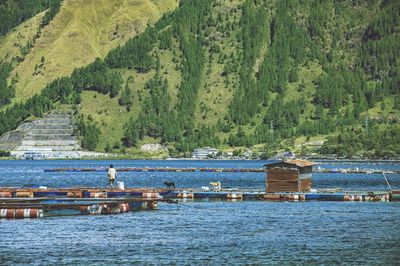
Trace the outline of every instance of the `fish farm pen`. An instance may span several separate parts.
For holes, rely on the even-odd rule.
[[[248,172],[265,172],[265,168],[187,168],[165,167],[125,167],[115,169],[119,172],[235,172],[239,173]],[[313,170],[313,172],[318,173],[348,173],[371,174],[394,173],[400,173],[400,170],[396,170],[386,171],[379,169],[360,169],[356,168],[342,169],[336,169],[318,168]],[[44,170],[44,172],[105,172],[109,169],[105,168],[49,168]]]
[[[109,188],[58,188],[36,187],[23,188],[13,187],[0,187],[0,218],[11,219],[34,218],[71,215],[105,215],[125,213],[131,211],[157,210],[158,202],[176,203],[193,200],[204,201],[218,200],[237,201],[255,200],[260,201],[355,201],[359,202],[368,201],[393,201],[400,200],[400,191],[391,189],[390,185],[387,181],[388,191],[343,191],[339,189],[312,189],[312,175],[314,163],[302,160],[272,162],[266,165],[262,172],[266,172],[266,185],[265,190],[233,189],[222,189],[220,182],[211,182],[211,188],[205,186],[200,189],[188,188]],[[176,168],[161,168],[165,169],[178,169]],[[248,169],[240,169],[247,171]]]

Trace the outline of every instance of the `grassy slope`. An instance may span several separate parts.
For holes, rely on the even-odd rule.
[[[83,92],[81,108],[80,112],[86,116],[90,115],[93,119],[93,121],[97,122],[101,129],[100,142],[98,146],[98,150],[103,150],[108,143],[112,146],[117,142],[119,142],[123,136],[123,125],[132,117],[137,118],[140,112],[142,103],[149,92],[144,88],[146,84],[155,74],[154,70],[147,73],[138,73],[134,70],[120,69],[125,83],[129,77],[133,77],[134,83],[130,87],[133,97],[133,104],[129,113],[125,107],[118,106],[118,96],[111,100],[108,95],[103,95],[96,92]],[[162,62],[161,69],[164,78],[168,79],[169,89],[169,94],[171,101],[171,108],[176,102],[177,88],[181,80],[179,71],[175,69],[176,64],[172,62],[173,55],[171,51],[154,49],[160,56],[160,61]],[[154,140],[148,139],[143,142],[154,142]]]
[[[104,150],[108,142],[112,146],[117,142],[119,142],[123,136],[123,125],[134,115],[136,118],[141,108],[141,104],[138,95],[140,89],[145,96],[147,94],[142,89],[144,85],[154,74],[154,72],[139,75],[135,75],[136,73],[132,71],[122,71],[126,79],[130,76],[134,76],[135,82],[132,88],[133,102],[132,110],[129,112],[123,107],[118,104],[118,96],[112,99],[107,95],[95,92],[84,91],[82,94],[82,102],[80,112],[86,116],[90,115],[93,119],[93,121],[97,122],[101,130],[100,141],[98,146],[98,150]]]
[[[104,57],[111,48],[123,43],[129,38],[143,31],[148,21],[153,22],[163,13],[177,6],[177,0],[67,0],[53,22],[43,30],[42,35],[24,62],[15,69],[14,73],[18,72],[21,78],[17,90],[17,99],[25,99],[42,88],[44,84],[58,76],[68,74],[76,67],[85,65],[97,57]],[[221,47],[221,53],[214,53],[211,60],[209,50],[210,46],[204,47],[205,63],[202,82],[195,107],[195,121],[197,125],[213,125],[227,114],[230,103],[240,80],[236,73],[228,75],[229,85],[225,85],[225,77],[221,76],[225,63],[230,62],[230,53],[242,48],[236,35],[240,29],[238,23],[241,15],[240,6],[243,2],[238,0],[217,0],[212,11],[215,18],[220,12],[224,19],[224,23],[236,21],[236,27],[227,34],[219,32],[215,27],[210,27],[213,37],[213,42]],[[130,117],[137,117],[141,109],[140,93],[144,98],[148,93],[144,88],[147,81],[154,76],[154,71],[144,74],[137,73],[133,70],[122,69],[125,82],[130,75],[135,81],[132,90],[134,103],[131,111],[127,112],[125,108],[118,105],[118,97],[111,99],[107,96],[93,92],[84,92],[82,96],[81,113],[91,116],[101,127],[101,137],[98,150],[103,150],[108,142],[111,146],[123,137],[123,126]],[[347,3],[343,3],[343,9],[335,9],[333,4],[330,8],[331,19],[327,22],[323,38],[315,41],[324,52],[330,51],[335,59],[339,59],[349,65],[353,65],[364,29],[378,8],[378,2],[370,7],[361,6],[352,7]],[[314,61],[298,68],[298,81],[288,84],[285,102],[306,96],[308,103],[302,121],[310,116],[315,108],[310,101],[317,88],[314,83],[323,72],[320,62]],[[157,48],[153,49],[153,54],[159,54],[163,76],[167,78],[169,83],[170,105],[172,109],[177,100],[177,88],[181,80],[180,71],[176,69],[181,59],[181,52],[175,39],[173,51],[161,51]],[[299,9],[292,13],[298,26],[306,27],[309,12],[309,8],[299,4]],[[37,16],[27,23],[16,28],[27,36],[36,33],[35,26],[39,20]],[[370,115],[381,116],[394,115],[388,111],[393,104],[391,99],[386,99],[386,109],[382,111],[380,103],[370,111]],[[46,56],[45,68],[39,76],[32,76],[35,64],[38,64],[42,55]],[[253,70],[257,71],[263,57],[268,52],[268,44],[266,44],[256,62]],[[0,41],[0,44],[11,45],[17,36],[15,32]],[[266,111],[266,107],[253,119],[256,125],[261,123]],[[318,136],[308,141],[304,138],[297,138],[296,144],[322,140],[323,136]],[[267,10],[272,15],[275,11],[276,2],[271,2]],[[254,132],[255,126],[245,126],[244,130],[248,133]],[[220,133],[221,139],[226,139],[230,133]],[[304,91],[298,91],[300,83],[304,85]],[[0,56],[4,57],[4,49],[0,48]],[[146,139],[142,142],[153,142],[158,140]],[[238,128],[233,128],[231,132],[235,133]],[[219,59],[226,56],[223,63]],[[6,51],[13,51],[10,47]],[[209,67],[211,72],[207,73]]]
[[[167,78],[169,86],[168,90],[169,94],[170,102],[170,108],[172,109],[175,105],[177,101],[178,88],[180,84],[181,80],[181,74],[180,70],[176,68],[178,64],[173,62],[173,58],[175,58],[175,62],[179,62],[182,58],[182,54],[178,48],[178,43],[173,41],[173,45],[175,50],[175,55],[169,50],[161,50],[157,49],[157,53],[158,53],[160,57],[161,67],[161,72],[164,78]]]
[[[58,77],[70,74],[74,68],[83,66],[91,62],[98,57],[104,57],[110,49],[124,43],[128,39],[143,31],[148,23],[153,23],[164,13],[174,9],[177,5],[177,0],[159,0],[155,1],[147,0],[66,0],[60,11],[49,25],[42,30],[41,37],[36,40],[35,46],[26,57],[25,61],[21,63],[14,69],[13,73],[19,73],[20,79],[17,88],[15,101],[25,100],[41,90],[48,82]],[[39,74],[33,75],[35,65],[39,64],[43,55],[45,59],[45,63]]]
[[[20,48],[26,45],[28,41],[32,40],[36,34],[40,24],[43,16],[45,12],[42,12],[37,15],[31,19],[24,22],[19,25],[10,31],[6,36],[0,37],[0,60],[8,62],[11,62],[13,57],[22,56]]]
[[[195,121],[197,125],[214,125],[219,119],[223,119],[227,113],[229,106],[239,82],[238,78],[235,73],[228,75],[229,85],[225,86],[225,77],[220,76],[225,64],[230,61],[231,52],[237,52],[241,45],[236,36],[239,27],[229,32],[219,32],[216,27],[210,27],[214,43],[220,46],[222,52],[213,54],[210,60],[209,46],[204,46],[205,65],[203,74],[202,85],[199,90],[195,108]],[[361,34],[370,19],[358,15],[366,11],[369,17],[374,13],[359,7],[352,10],[348,7],[339,14],[331,7],[330,12],[337,18],[330,21],[325,30],[324,38],[316,41],[324,51],[332,51],[335,55],[349,64],[353,64],[357,52],[356,50],[361,39]],[[315,82],[323,72],[319,62],[315,61],[298,67],[298,82],[288,83],[288,89],[283,101],[295,100],[306,96],[308,102],[302,120],[311,116],[315,109],[311,100],[317,88]],[[176,87],[180,81],[180,73],[174,68],[177,64],[172,62],[173,55],[172,51],[159,51],[156,47],[153,53],[159,53],[163,71],[169,82],[170,87],[171,107],[176,103]],[[122,127],[125,121],[131,116],[137,116],[140,110],[140,103],[135,94],[134,99],[134,107],[132,111],[124,115],[111,111],[98,117],[96,121],[100,123],[102,118],[106,116],[118,121],[119,129],[115,135],[109,135],[106,130],[102,129],[100,150],[105,144],[105,140],[110,138],[116,140],[122,137]],[[223,23],[227,23],[226,17],[230,23],[234,20],[239,21],[241,15],[240,6],[243,1],[235,1],[219,0],[212,10],[214,18],[220,13],[225,18]],[[131,74],[135,79],[135,91],[141,90],[143,95],[147,95],[143,88],[147,80],[155,74],[151,72],[145,75],[136,73],[132,71],[124,70],[126,79]],[[298,10],[295,15],[297,24],[305,28],[309,10]],[[263,57],[268,51],[268,43],[262,50],[254,68],[256,72]],[[267,109],[263,108],[262,112],[253,118],[256,125],[261,123]],[[255,126],[244,126],[243,129],[249,134],[254,132]],[[180,61],[179,48],[175,43],[174,47],[176,58]],[[272,15],[275,11],[275,3],[271,2],[268,10]],[[220,133],[219,135],[222,139],[226,139],[230,133]],[[300,138],[295,142],[299,144],[307,142],[305,138]],[[300,83],[305,87],[304,91],[298,91]],[[342,31],[344,27],[350,33],[346,36]],[[320,137],[315,137],[310,141],[324,139]],[[234,127],[231,132],[235,133],[238,128]],[[360,24],[355,28],[351,23]],[[150,138],[143,141],[154,142]],[[93,113],[89,108],[86,114]],[[225,57],[222,63],[220,57]],[[276,96],[272,94],[271,101]],[[351,21],[347,18],[351,15]],[[339,37],[333,40],[334,36]],[[210,67],[211,71],[207,72]]]
[[[215,125],[219,119],[223,119],[228,112],[230,103],[233,97],[235,89],[234,89],[238,84],[238,80],[232,75],[228,75],[228,79],[230,84],[226,86],[224,82],[226,78],[220,75],[222,74],[224,67],[224,63],[228,63],[230,54],[239,48],[239,45],[235,34],[226,35],[215,28],[217,27],[211,27],[212,34],[209,35],[210,43],[214,43],[222,48],[220,54],[213,53],[212,56],[209,51],[210,46],[204,49],[205,63],[203,74],[202,84],[199,90],[195,110],[195,120],[198,125]],[[235,18],[238,22],[241,14],[240,9],[241,1],[235,1],[222,0],[216,1],[216,5],[213,9],[213,17],[216,18],[220,14],[224,17],[229,14],[229,23],[232,23]],[[228,57],[226,58],[222,64],[218,58],[224,56]],[[211,72],[207,70],[211,68]],[[224,20],[226,24],[228,21]]]

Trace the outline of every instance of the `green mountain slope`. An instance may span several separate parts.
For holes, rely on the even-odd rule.
[[[34,44],[23,61],[16,66],[11,74],[11,78],[17,75],[19,79],[16,85],[16,95],[15,102],[24,101],[41,91],[46,84],[58,77],[70,75],[74,69],[88,64],[98,57],[103,58],[109,50],[124,43],[130,38],[142,32],[148,24],[154,23],[162,14],[174,9],[177,4],[176,0],[153,1],[147,0],[120,0],[116,1],[100,0],[65,0],[62,5],[60,10],[48,26],[44,27],[39,37],[35,39]],[[19,55],[19,49],[15,49],[16,45],[25,45],[26,41],[31,41],[40,24],[42,12],[28,21],[20,25],[4,38],[0,43],[0,55],[3,60]]]
[[[26,99],[42,89],[46,83],[92,61],[97,57],[104,59],[72,73],[71,77],[48,84],[39,97],[28,100],[27,104],[10,109],[2,115],[16,117],[0,129],[4,132],[26,117],[41,114],[62,104],[73,104],[79,117],[81,138],[94,138],[96,145],[87,148],[99,150],[133,152],[143,143],[160,142],[167,144],[171,155],[187,155],[193,148],[201,146],[217,146],[227,149],[253,146],[266,153],[278,149],[300,149],[300,144],[314,143],[328,138],[327,146],[320,151],[342,155],[395,156],[400,154],[398,123],[400,112],[399,80],[400,6],[397,1],[269,1],[183,0],[175,11],[162,17],[153,27],[147,27],[143,33],[119,46],[131,37],[119,25],[124,10],[127,19],[135,22],[126,7],[127,1],[116,1],[113,6],[107,1],[73,1],[64,3],[59,13],[45,29],[42,36],[60,36],[42,40],[42,45],[36,45],[23,63],[18,65],[11,76],[22,75],[17,86],[17,100]],[[164,11],[172,9],[174,1],[136,1],[155,6]],[[80,12],[94,15],[82,21],[76,19],[66,24],[57,24],[58,19],[65,22],[62,16],[82,18]],[[28,74],[40,61],[43,55],[45,60],[40,74],[32,78]],[[152,17],[144,11],[144,20],[154,21],[158,16]],[[99,14],[109,18],[112,23],[98,19]],[[392,137],[376,138],[386,132]]]

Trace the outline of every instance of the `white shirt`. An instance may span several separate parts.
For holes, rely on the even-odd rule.
[[[114,168],[109,168],[108,171],[108,175],[109,179],[115,179],[116,177],[116,169]]]

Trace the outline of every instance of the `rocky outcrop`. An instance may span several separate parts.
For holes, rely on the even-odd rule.
[[[21,145],[23,137],[24,137],[24,132],[22,131],[17,130],[15,131],[7,132],[0,137],[0,150],[9,151],[16,149],[17,147]]]
[[[167,149],[166,147],[161,145],[161,144],[156,143],[154,144],[145,144],[140,147],[141,150],[145,152],[149,152],[152,153],[166,151]]]

